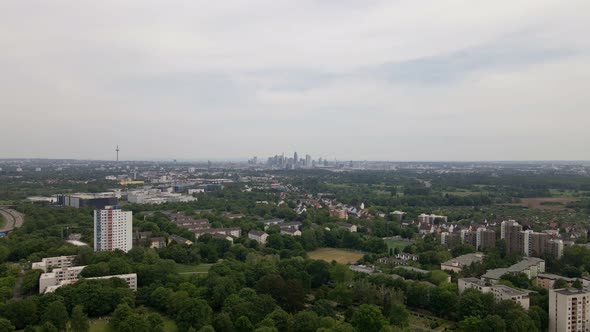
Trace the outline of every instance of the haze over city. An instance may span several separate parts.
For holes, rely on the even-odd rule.
[[[585,32],[590,30],[590,1],[508,1],[499,2],[447,1],[165,1],[38,2],[7,0],[0,3],[0,69],[0,110],[4,124],[0,129],[0,158],[48,158],[115,159],[115,145],[121,145],[121,160],[158,159],[242,159],[298,152],[340,160],[590,160],[589,131],[590,40]]]

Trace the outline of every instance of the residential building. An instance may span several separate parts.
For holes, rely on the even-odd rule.
[[[41,262],[36,262],[32,263],[32,269],[38,269],[42,270],[46,272],[55,268],[65,268],[73,266],[73,262],[77,256],[74,255],[70,256],[65,256],[49,257],[43,258]]]
[[[549,234],[543,233],[534,232],[531,230],[528,230],[521,232],[523,239],[523,254],[528,257],[542,257],[545,253],[547,245],[549,238]]]
[[[557,280],[562,279],[567,283],[568,287],[572,287],[574,282],[575,282],[576,278],[570,278],[562,276],[551,274],[539,273],[536,278],[535,281],[537,286],[540,287],[547,289],[553,289],[554,285]]]
[[[283,219],[271,219],[269,220],[264,220],[263,222],[265,231],[266,230],[271,226],[278,225],[279,225],[285,222],[285,220]]]
[[[461,237],[460,233],[446,232],[442,232],[441,235],[441,244],[446,245],[449,247],[451,247],[459,243],[461,243]]]
[[[42,273],[39,278],[39,293],[41,294],[45,293],[48,287],[57,285],[64,281],[74,281],[79,279],[79,275],[86,266],[76,266],[74,267],[70,267],[58,268],[54,269],[50,272]]]
[[[491,293],[496,301],[510,300],[521,305],[526,310],[528,310],[530,306],[530,300],[529,295],[527,292],[503,285],[494,285],[476,278],[461,278],[458,281],[459,294],[463,293],[466,289],[476,289],[483,293]]]
[[[163,237],[154,237],[150,239],[150,248],[154,248],[158,249],[166,247],[166,239]]]
[[[549,332],[578,332],[590,330],[590,292],[572,288],[567,289],[549,290],[549,308],[548,312],[549,316]]]
[[[507,268],[500,268],[488,270],[481,278],[484,280],[495,284],[500,280],[503,275],[508,273],[515,274],[523,273],[530,279],[535,278],[540,273],[545,273],[545,262],[543,259],[532,257],[527,257],[519,262]]]
[[[563,256],[564,246],[564,241],[560,239],[552,239],[548,241],[547,240],[547,245],[546,252],[550,254],[559,259]]]
[[[104,251],[121,250],[127,253],[132,247],[132,211],[123,211],[118,207],[105,207],[105,209],[97,210],[94,211],[94,251]]]
[[[462,255],[442,263],[441,264],[441,270],[445,271],[449,271],[460,272],[465,268],[475,263],[482,262],[485,256],[481,253],[471,253],[469,254]]]
[[[501,239],[504,239],[506,243],[506,250],[508,254],[515,253],[522,253],[523,244],[522,239],[520,233],[522,230],[522,226],[513,220],[509,220],[501,222]]]
[[[189,245],[189,246],[193,244],[193,242],[187,239],[177,235],[173,234],[169,236],[169,243],[172,242],[174,242],[178,244]]]
[[[115,278],[123,279],[127,283],[128,287],[134,291],[138,290],[137,289],[137,275],[134,273],[130,274],[112,275],[98,277],[86,278],[84,279],[91,280],[101,280]],[[69,280],[64,280],[54,285],[48,286],[45,291],[44,294],[55,292],[59,288],[65,285],[75,284],[79,279],[71,279]]]
[[[483,228],[478,228],[476,232],[476,249],[478,250],[482,250],[482,251],[486,249],[494,248],[496,243],[496,233],[494,230]]]
[[[255,230],[251,230],[248,234],[248,238],[254,240],[259,243],[264,244],[266,244],[266,241],[268,237],[268,234],[262,231]]]
[[[357,232],[357,227],[356,225],[342,222],[339,222],[335,224],[338,225],[338,226],[346,229],[351,232]]]
[[[423,214],[419,215],[417,219],[419,223],[426,223],[431,224],[436,222],[434,221],[438,221],[446,223],[447,221],[447,216],[438,215],[434,214],[427,214],[421,213]]]
[[[301,236],[301,231],[297,229],[287,228],[281,228],[281,230],[280,234],[284,235],[295,236]]]
[[[229,228],[215,228],[203,229],[192,232],[195,234],[195,238],[197,239],[201,236],[205,234],[209,234],[212,235],[217,234],[221,234],[226,236],[230,236],[238,238],[241,237],[241,233],[242,231],[240,227],[233,227]]]
[[[329,213],[331,217],[335,217],[339,219],[346,220],[348,220],[348,214],[347,210],[343,209],[330,209]]]

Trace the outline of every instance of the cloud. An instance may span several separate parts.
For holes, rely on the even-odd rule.
[[[589,121],[587,86],[590,82],[590,40],[581,32],[590,30],[589,1],[514,0],[509,2],[437,1],[379,1],[283,0],[231,1],[103,1],[83,4],[77,1],[37,2],[10,0],[0,3],[0,17],[4,28],[0,32],[0,112],[12,125],[0,129],[0,141],[16,143],[0,145],[0,157],[48,157],[111,158],[113,145],[124,145],[126,158],[210,158],[259,156],[292,151],[350,159],[420,159],[430,156],[434,159],[590,159],[582,143],[590,138],[583,125]],[[580,138],[567,140],[569,133],[576,132]],[[544,149],[529,145],[543,141]]]

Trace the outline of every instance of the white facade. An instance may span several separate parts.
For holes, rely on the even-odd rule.
[[[530,306],[530,299],[528,293],[517,289],[502,285],[493,285],[480,279],[472,278],[462,278],[458,280],[458,285],[459,293],[461,294],[468,289],[475,289],[485,294],[490,292],[494,297],[495,301],[510,300],[522,306],[526,310],[528,310]]]
[[[561,289],[557,290],[549,290],[549,332],[568,332],[589,331],[590,327],[590,292],[574,289]]]
[[[94,211],[94,251],[109,251],[118,249],[127,252],[132,248],[132,212],[108,207],[105,209]]]
[[[39,280],[39,293],[41,294],[45,293],[48,287],[59,285],[60,283],[78,280],[79,275],[86,266],[78,266],[76,267],[70,267],[54,269],[49,273],[41,273]]]
[[[51,257],[43,258],[41,262],[36,262],[32,263],[32,269],[39,269],[45,272],[54,268],[60,268],[71,267],[73,264],[74,259],[75,261],[76,256],[59,256],[55,257]]]

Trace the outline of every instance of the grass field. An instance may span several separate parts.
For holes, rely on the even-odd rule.
[[[89,332],[115,332],[111,328],[108,321],[110,317],[100,319],[96,319],[90,320],[89,328]],[[162,315],[162,319],[164,320],[164,332],[179,332],[175,322],[171,319]]]
[[[403,250],[406,246],[410,245],[414,242],[409,241],[405,241],[393,239],[384,239],[384,241],[387,245],[389,250],[390,249],[393,249],[398,248],[399,251]]]
[[[308,253],[309,258],[317,260],[323,260],[327,262],[335,261],[342,264],[347,264],[358,261],[359,259],[363,257],[363,254],[342,249],[330,248],[321,248],[314,251]]]
[[[193,265],[177,264],[177,271],[181,274],[187,274],[204,273],[208,273],[209,270],[213,264],[203,264]]]
[[[521,198],[519,203],[502,204],[500,205],[513,206],[518,206],[527,207],[532,209],[545,210],[561,211],[566,210],[565,205],[569,203],[577,200],[576,198],[564,197],[542,197],[540,198]]]

